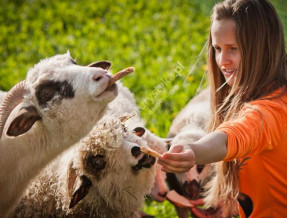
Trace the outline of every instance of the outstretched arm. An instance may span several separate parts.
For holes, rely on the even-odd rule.
[[[186,145],[173,145],[169,151],[165,153],[159,158],[158,163],[162,165],[162,170],[168,172],[177,173],[181,173],[189,171],[195,164],[201,164],[199,165],[206,164],[216,162],[221,160],[225,157],[227,150],[226,146],[227,142],[227,135],[224,133],[219,131],[215,131],[203,137],[199,140],[190,144]]]

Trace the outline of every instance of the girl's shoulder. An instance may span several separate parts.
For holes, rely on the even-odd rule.
[[[287,90],[283,88],[279,88],[268,95],[259,99],[250,102],[246,105],[248,109],[251,106],[253,108],[259,109],[260,111],[264,110],[273,111],[278,113],[282,113],[287,114]]]

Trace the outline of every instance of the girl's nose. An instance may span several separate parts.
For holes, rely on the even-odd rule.
[[[231,64],[231,60],[229,56],[228,52],[224,51],[223,50],[219,56],[218,64],[221,66],[225,66]]]

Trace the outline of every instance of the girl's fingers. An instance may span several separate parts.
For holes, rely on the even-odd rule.
[[[183,168],[175,167],[167,165],[165,166],[164,166],[160,169],[163,171],[169,173],[184,173],[189,171],[191,169],[189,168]]]
[[[158,163],[165,167],[166,167],[170,166],[168,167],[179,168],[187,168],[189,169],[194,165],[190,162],[182,162],[166,161],[160,161],[159,159]]]
[[[180,153],[174,152],[172,151],[179,151],[180,147],[174,147],[173,150],[163,154],[159,159],[160,160],[167,161],[171,161],[186,162],[184,161],[191,162],[194,166],[195,157],[194,152],[190,149],[186,149],[181,151]]]
[[[190,149],[185,149],[184,146],[180,145],[175,145],[174,147],[173,145],[169,151],[158,158],[158,163],[162,165],[163,166],[162,171],[175,173],[179,173],[188,172],[195,164],[195,159],[193,151]]]
[[[184,146],[182,145],[175,145],[173,146],[169,149],[168,153],[179,153],[183,151],[184,150]]]
[[[184,152],[180,153],[171,153],[169,152],[162,155],[163,160],[164,159],[167,159],[177,161],[185,161],[194,160],[194,155],[193,151],[189,149]]]

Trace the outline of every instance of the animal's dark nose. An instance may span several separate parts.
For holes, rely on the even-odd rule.
[[[100,75],[94,75],[92,78],[94,82],[95,80],[95,82],[98,81],[104,77]]]
[[[144,135],[145,131],[146,130],[142,127],[136,127],[133,131],[136,135],[142,137],[140,136]]]
[[[137,162],[139,163],[131,168],[134,170],[141,170],[143,168],[149,168],[153,166],[156,160],[154,157],[146,154]]]
[[[94,82],[100,81],[100,80],[106,76],[108,71],[106,70],[99,70],[101,71],[93,72],[92,79]]]
[[[134,157],[138,157],[141,153],[140,148],[139,146],[134,146],[133,148],[132,146],[131,153]]]

